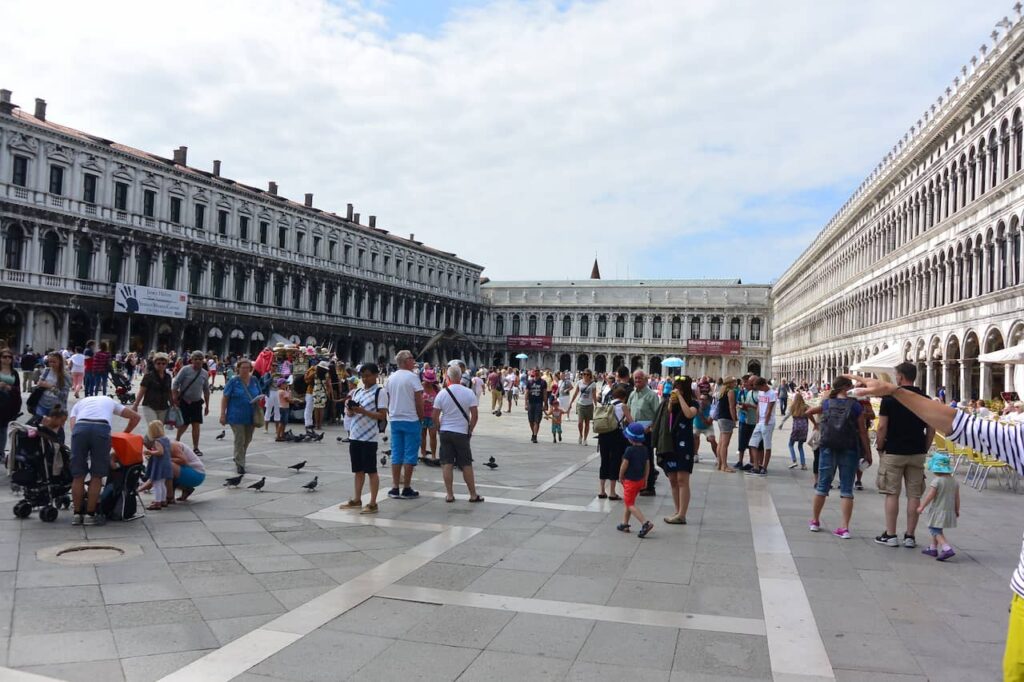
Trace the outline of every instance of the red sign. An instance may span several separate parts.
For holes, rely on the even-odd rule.
[[[737,340],[687,340],[687,354],[692,355],[740,355],[742,346],[741,341]]]
[[[550,350],[552,346],[552,336],[506,336],[507,350]]]

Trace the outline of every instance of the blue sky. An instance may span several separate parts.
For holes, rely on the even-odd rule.
[[[9,31],[2,84],[25,107],[37,96],[48,99],[50,119],[163,155],[186,143],[191,164],[204,169],[221,158],[225,175],[260,187],[273,178],[288,198],[314,192],[316,206],[343,214],[347,203],[382,227],[478,262],[492,279],[576,278],[588,275],[596,252],[606,276],[628,271],[633,278],[732,277],[765,283],[781,275],[893,144],[952,81],[1004,15],[1015,15],[1008,0],[865,0],[856,3],[792,1],[528,0],[183,0],[167,6],[110,0],[103,14],[75,0],[14,4],[4,9],[11,26],[47,26],[47,50],[39,50],[35,30]]]

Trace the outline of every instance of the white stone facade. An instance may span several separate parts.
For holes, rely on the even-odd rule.
[[[775,376],[829,381],[855,363],[888,348],[898,348],[903,358],[918,365],[918,383],[932,395],[943,385],[949,398],[990,398],[1004,390],[1024,391],[1024,385],[1013,381],[1013,367],[976,362],[979,354],[1024,342],[1024,243],[1020,231],[1024,212],[1024,174],[1022,133],[1024,24],[1019,14],[961,71],[939,99],[903,137],[773,288]]]
[[[551,351],[530,351],[529,366],[579,370],[588,367],[599,372],[611,371],[622,365],[660,373],[662,359],[675,355],[687,361],[686,372],[696,375],[739,375],[747,372],[766,373],[770,371],[771,325],[768,285],[741,284],[739,280],[605,280],[583,279],[576,281],[516,281],[486,282],[481,289],[489,308],[487,331],[497,348],[491,362],[498,364],[514,364],[516,352],[505,349],[506,336],[552,336]],[[687,355],[687,339],[741,341],[740,355]]]

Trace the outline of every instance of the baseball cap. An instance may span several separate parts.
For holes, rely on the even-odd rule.
[[[645,435],[645,428],[640,424],[635,422],[628,425],[625,430],[625,435],[630,441],[639,442],[643,442]]]

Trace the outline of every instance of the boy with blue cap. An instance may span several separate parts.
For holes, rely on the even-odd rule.
[[[928,487],[928,491],[918,507],[918,514],[923,513],[928,504],[932,504],[928,524],[931,540],[931,546],[923,550],[923,554],[934,557],[939,561],[945,561],[956,554],[945,538],[944,530],[956,527],[960,508],[959,484],[953,476],[949,455],[945,453],[935,452],[928,461],[927,468],[935,474]]]
[[[635,517],[642,525],[637,537],[644,538],[653,530],[653,525],[643,514],[636,505],[637,497],[646,484],[650,470],[647,449],[644,444],[645,436],[645,427],[639,423],[635,422],[630,424],[623,430],[629,444],[623,455],[619,476],[619,480],[623,487],[624,511],[623,522],[617,526],[617,530],[630,533],[630,517]]]

